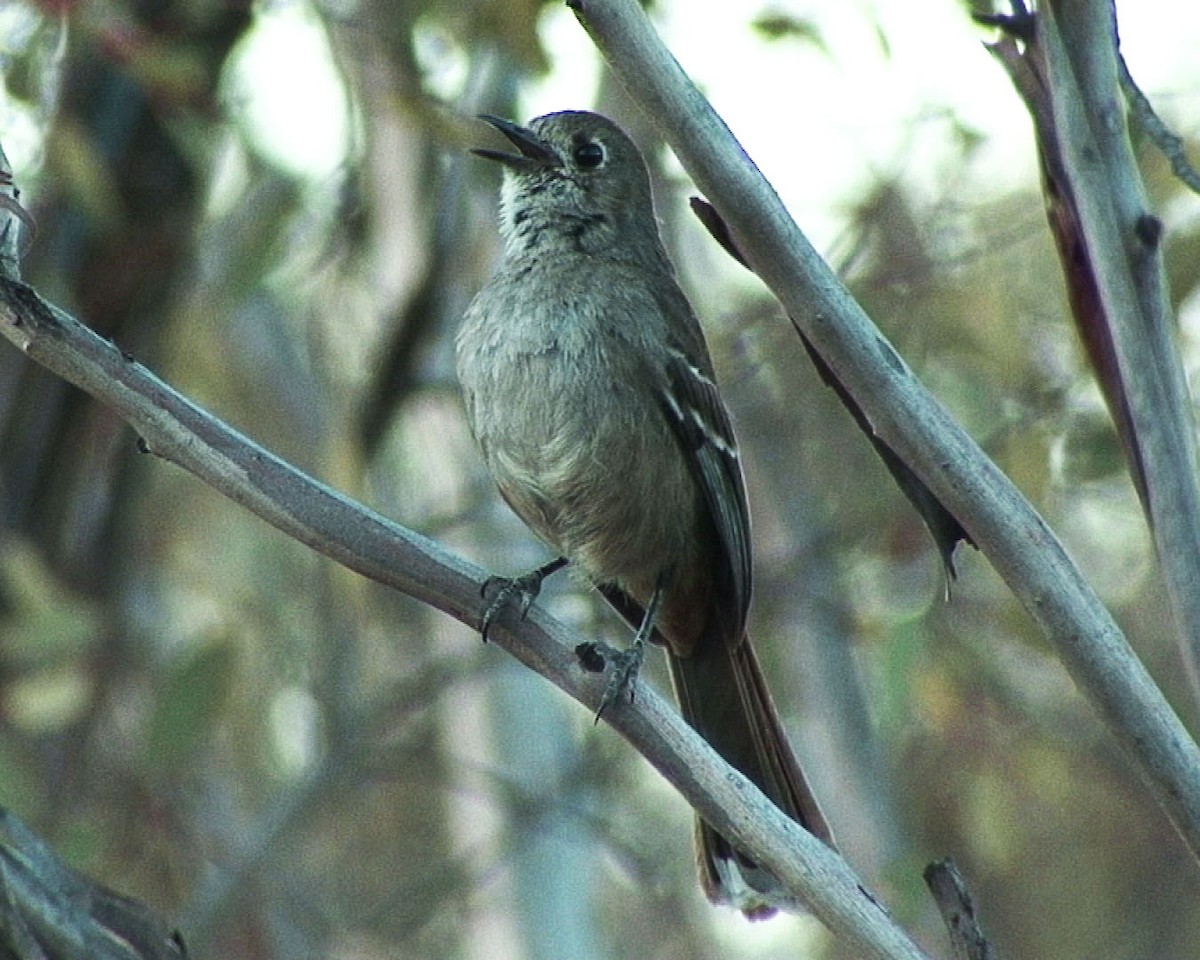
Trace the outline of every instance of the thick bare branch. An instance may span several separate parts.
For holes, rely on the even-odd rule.
[[[478,629],[481,614],[483,571],[303,474],[172,390],[151,372],[67,314],[44,302],[31,288],[12,280],[0,280],[0,332],[36,361],[112,407],[140,434],[139,447],[178,464],[281,530],[349,568],[425,602]],[[833,930],[866,957],[917,960],[924,955],[869,894],[846,862],[776,809],[748,780],[727,765],[661,698],[641,686],[635,703],[608,710],[604,717],[722,834],[729,836],[798,893]],[[494,625],[490,634],[499,645],[593,711],[597,710],[605,679],[582,668],[574,651],[577,639],[535,605],[519,625],[508,618]]]

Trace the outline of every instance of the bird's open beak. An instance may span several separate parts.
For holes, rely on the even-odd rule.
[[[520,154],[516,154],[486,149],[472,149],[472,153],[485,158],[497,161],[519,172],[530,172],[551,167],[561,166],[561,161],[557,154],[528,129],[501,118],[486,114],[479,117],[502,133],[518,150]]]

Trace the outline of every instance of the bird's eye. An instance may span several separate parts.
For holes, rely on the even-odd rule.
[[[590,141],[579,144],[575,147],[573,153],[573,159],[581,169],[593,169],[601,165],[606,157],[604,147],[599,143]]]

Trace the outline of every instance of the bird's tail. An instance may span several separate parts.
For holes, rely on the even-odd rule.
[[[743,635],[740,643],[699,643],[689,658],[669,657],[672,679],[683,716],[728,763],[757,785],[780,809],[828,845],[833,846],[832,833],[792,751],[748,636]],[[701,882],[710,901],[734,905],[752,919],[771,916],[777,908],[800,906],[787,897],[775,877],[737,849],[698,817],[696,831],[698,864]]]

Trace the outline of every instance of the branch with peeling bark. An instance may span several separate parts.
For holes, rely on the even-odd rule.
[[[1122,89],[1135,89],[1118,55],[1115,11],[1110,4],[1059,1],[1030,14],[1019,4],[1016,18],[990,19],[1007,34],[990,48],[1009,74],[1032,117],[1039,151],[1048,220],[1058,249],[1076,326],[1117,428],[1164,573],[1182,651],[1196,691],[1200,692],[1200,487],[1197,483],[1196,423],[1176,342],[1176,326],[1162,263],[1161,222],[1151,213],[1128,137]]]

